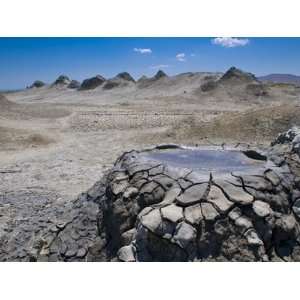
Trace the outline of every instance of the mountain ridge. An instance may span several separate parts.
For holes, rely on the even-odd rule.
[[[277,73],[273,73],[267,75],[258,77],[259,80],[265,82],[286,83],[289,84],[295,84],[300,85],[300,76],[292,74]]]

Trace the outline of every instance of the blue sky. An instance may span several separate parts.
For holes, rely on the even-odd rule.
[[[9,89],[22,88],[31,84],[34,80],[39,79],[49,83],[53,82],[60,74],[65,74],[74,79],[81,80],[99,74],[105,77],[112,77],[123,71],[127,71],[136,78],[144,75],[151,76],[160,68],[170,75],[190,71],[226,71],[231,65],[258,75],[263,75],[271,73],[288,73],[300,75],[300,38],[162,38],[0,38],[0,89]]]

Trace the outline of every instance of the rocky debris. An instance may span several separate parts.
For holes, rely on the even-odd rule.
[[[32,88],[39,88],[45,86],[45,83],[43,81],[38,80],[34,81],[34,83],[29,87]]]
[[[233,172],[198,167],[190,169],[154,158],[149,154],[173,151],[176,145],[160,146],[142,151],[134,151],[127,152],[117,159],[112,169],[92,188],[54,213],[44,208],[51,221],[42,227],[28,228],[28,236],[22,232],[16,241],[14,249],[2,247],[1,259],[44,261],[233,261],[300,261],[300,161],[299,154],[293,150],[297,141],[293,144],[277,144],[264,152],[266,159],[255,162],[254,158],[260,155],[251,155],[255,167],[243,168]],[[187,151],[183,147],[177,146],[176,151]],[[23,243],[27,246],[26,250],[17,246]],[[2,240],[8,238],[7,234],[1,234]],[[293,139],[298,141],[299,133]],[[9,219],[5,213],[0,216]],[[1,230],[5,232],[4,226]]]
[[[94,89],[99,86],[101,85],[105,82],[105,78],[100,75],[97,75],[97,76],[87,79],[85,79],[82,83],[80,87],[80,90],[85,90]]]
[[[265,202],[258,200],[256,200],[252,205],[253,210],[256,215],[263,218],[269,216],[272,212],[272,211],[269,204]]]
[[[59,231],[55,226],[56,219],[65,214],[65,207],[59,207],[59,205],[53,205],[53,199],[58,201],[58,195],[50,191],[37,189],[26,189],[28,190],[6,192],[0,195],[0,261],[31,261],[36,241],[44,230],[48,231],[53,230]],[[44,243],[41,239],[39,243]]]
[[[105,190],[105,182],[99,181],[90,189],[85,193],[78,196],[75,200],[65,203],[58,211],[54,211],[50,214],[48,214],[48,218],[44,218],[48,225],[43,228],[39,228],[36,235],[32,238],[28,246],[28,253],[23,260],[38,261],[107,261],[108,258],[104,250],[107,242],[103,238],[103,234],[99,232],[98,222],[102,219],[101,204]],[[48,213],[50,208],[44,212]]]
[[[292,128],[286,131],[287,132],[280,133],[277,137],[272,143],[271,145],[273,146],[279,144],[286,144],[293,143],[293,140],[297,137],[298,137],[300,136],[300,129],[297,127],[292,127]],[[298,138],[296,139],[296,143],[298,139]]]
[[[71,81],[68,86],[68,88],[72,89],[76,89],[80,88],[80,82],[76,80],[71,80]]]
[[[54,86],[58,86],[56,85],[60,86],[69,85],[71,82],[70,78],[68,76],[64,75],[60,75],[55,81],[53,84]]]

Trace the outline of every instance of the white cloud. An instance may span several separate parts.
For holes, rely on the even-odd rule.
[[[143,54],[151,54],[152,52],[153,51],[149,48],[134,48],[133,50],[136,52]]]
[[[165,64],[159,64],[161,65],[150,66],[151,69],[158,69],[167,68],[170,66]]]
[[[219,45],[228,48],[230,48],[242,46],[245,46],[250,43],[249,39],[236,38],[228,37],[220,37],[212,39],[212,43],[216,45]]]
[[[180,53],[176,55],[176,59],[179,61],[183,62],[186,61],[185,54],[186,53]]]

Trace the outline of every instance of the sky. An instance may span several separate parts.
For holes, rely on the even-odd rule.
[[[110,78],[123,71],[127,71],[136,79],[143,75],[152,76],[160,69],[164,70],[167,74],[172,75],[184,72],[225,71],[233,65],[258,76],[274,73],[284,73],[300,75],[300,38],[247,38],[214,37],[210,38],[0,38],[0,90],[25,88],[37,79],[51,84],[59,75],[63,74],[80,81],[98,74]]]

